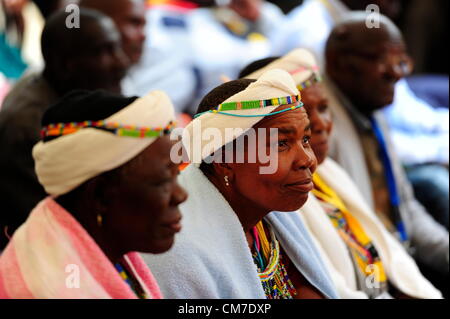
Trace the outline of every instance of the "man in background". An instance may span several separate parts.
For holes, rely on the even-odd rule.
[[[112,20],[96,11],[88,10],[80,10],[80,28],[66,28],[67,13],[60,11],[47,20],[42,36],[42,51],[46,66],[42,72],[29,74],[19,81],[5,99],[0,115],[0,148],[2,152],[0,159],[0,225],[1,229],[0,240],[0,249],[6,245],[7,239],[26,218],[33,207],[47,195],[39,183],[34,171],[34,163],[31,152],[32,148],[40,139],[41,116],[48,107],[65,94],[74,89],[103,89],[117,93],[121,92],[121,82],[129,63],[121,47],[120,36]]]

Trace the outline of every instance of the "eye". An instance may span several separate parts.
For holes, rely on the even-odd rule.
[[[303,140],[303,144],[308,145],[310,144],[311,136],[304,136]]]
[[[166,177],[164,178],[159,179],[157,182],[153,183],[154,186],[159,188],[163,187],[168,187],[176,177],[176,175],[174,176],[170,176],[170,177],[166,175]]]
[[[323,104],[318,107],[318,111],[321,113],[326,112],[328,109],[328,104]]]
[[[281,140],[277,142],[277,145],[280,151],[281,150],[286,149],[288,146],[288,140]]]
[[[159,181],[154,184],[154,185],[158,187],[162,187],[169,183],[170,183],[171,180],[169,179],[166,179]]]

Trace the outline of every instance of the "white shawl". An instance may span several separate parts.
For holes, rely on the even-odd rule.
[[[359,190],[344,170],[334,161],[329,158],[319,166],[317,172],[326,183],[338,194],[354,217],[359,221],[368,235],[372,240],[379,253],[390,282],[405,294],[418,298],[442,298],[441,293],[430,284],[428,280],[423,277],[414,261],[399,242],[385,228],[367,204]],[[355,272],[348,250],[317,200],[314,196],[310,196],[307,203],[301,208],[302,216],[316,240],[329,271],[342,298],[367,298],[362,291],[357,291],[356,285]]]

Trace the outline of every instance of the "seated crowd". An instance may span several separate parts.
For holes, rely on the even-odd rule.
[[[392,20],[397,10],[391,1],[307,0],[286,16],[276,6],[262,0],[233,0],[219,7],[213,1],[167,2],[162,4],[141,0],[54,0],[46,12],[40,40],[43,67],[25,66],[12,43],[2,41],[9,33],[0,26],[0,57],[12,60],[0,64],[0,96],[0,299],[44,298],[185,299],[234,298],[259,299],[446,299],[449,270],[448,107],[433,107],[415,95],[405,80],[414,69],[401,31]],[[376,29],[367,27],[368,13],[362,10],[372,1],[381,8]],[[80,27],[68,28],[69,5],[77,4]],[[7,18],[21,10],[0,5]]]

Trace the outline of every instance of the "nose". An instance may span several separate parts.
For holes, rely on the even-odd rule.
[[[410,65],[409,60],[411,60],[407,57],[400,56],[393,54],[395,55],[387,55],[384,60],[384,66],[385,74],[390,78],[396,81],[400,80],[403,77],[409,75],[410,71]]]
[[[297,155],[293,163],[293,166],[294,170],[300,170],[309,169],[313,172],[315,170],[315,166],[317,166],[317,161],[315,156],[311,148],[306,148],[301,144],[298,145]]]
[[[318,114],[316,114],[311,117],[311,130],[316,134],[320,134],[327,130],[328,126],[329,126],[329,122],[325,117]]]
[[[188,195],[184,188],[182,187],[176,182],[175,185],[171,198],[171,203],[170,201],[171,206],[177,206],[186,201],[188,197]]]
[[[388,63],[386,66],[386,72],[390,77],[396,81],[400,80],[405,74],[404,73],[400,64],[394,63]]]
[[[145,30],[143,25],[142,28],[141,26],[138,32],[138,38],[141,43],[144,43],[146,39],[146,35]]]

